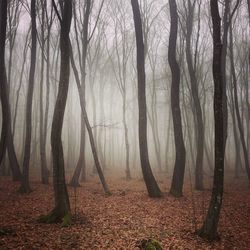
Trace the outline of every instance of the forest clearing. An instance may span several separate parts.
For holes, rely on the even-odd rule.
[[[162,198],[152,199],[147,196],[142,179],[132,180],[128,182],[123,179],[109,180],[112,195],[108,196],[104,194],[100,184],[96,178],[92,178],[76,189],[76,219],[71,226],[65,228],[58,224],[41,224],[36,221],[39,216],[48,212],[53,206],[53,191],[51,186],[42,185],[38,182],[32,182],[33,192],[27,195],[21,195],[16,192],[18,185],[7,178],[0,177],[0,217],[1,225],[10,231],[6,236],[0,236],[0,249],[132,249],[139,249],[140,242],[144,239],[157,239],[165,249],[249,249],[250,241],[250,192],[246,179],[243,183],[236,180],[225,184],[225,195],[221,215],[219,230],[221,239],[212,243],[203,240],[195,234],[192,194],[190,185],[185,185],[183,198],[175,199],[166,192]],[[193,197],[195,201],[195,214],[198,229],[201,225],[210,196],[211,189],[201,192],[193,191]],[[69,193],[73,217],[75,217],[75,200],[74,187],[69,187]],[[168,190],[170,182],[169,178],[159,180],[161,190]]]

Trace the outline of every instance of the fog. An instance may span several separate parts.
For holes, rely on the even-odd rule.
[[[95,1],[91,9],[88,34],[91,39],[88,44],[86,70],[86,109],[103,170],[106,176],[117,174],[125,179],[126,173],[126,154],[129,154],[129,166],[132,177],[141,177],[138,136],[138,107],[137,92],[136,47],[132,13],[130,2],[119,1],[105,1],[100,12],[101,1]],[[169,7],[164,1],[147,1],[140,2],[145,48],[146,86],[147,112],[148,121],[147,128],[150,163],[157,177],[163,172],[170,176],[172,175],[175,157],[174,135],[170,102],[171,72],[167,61],[170,24]],[[46,136],[46,159],[48,168],[52,171],[52,161],[50,141],[51,126],[58,86],[60,69],[59,36],[60,31],[57,17],[53,13],[49,47],[49,63],[46,49],[47,35],[47,25],[44,20],[44,34],[45,49],[41,51],[42,37],[41,5],[37,5],[37,30],[38,40],[32,113],[32,138],[30,171],[39,177],[41,163],[40,150],[40,136],[41,102],[42,104],[42,117],[48,116]],[[19,163],[22,165],[25,136],[25,110],[30,62],[30,18],[27,12],[28,2],[21,4],[10,4],[9,9],[12,16],[7,28],[6,57],[7,76],[8,80],[14,143]],[[203,162],[205,176],[213,175],[214,139],[213,93],[212,61],[213,49],[212,43],[211,24],[208,1],[199,1],[200,11],[197,4],[195,11],[191,44],[196,67],[196,76],[198,80],[199,99],[202,107],[205,135],[204,158]],[[194,103],[191,95],[190,82],[185,53],[186,11],[182,1],[178,1],[179,25],[177,45],[177,58],[181,68],[180,100],[183,134],[187,154],[186,165],[193,179],[195,167],[197,129],[194,114]],[[249,45],[249,23],[246,10],[246,4],[242,1],[232,21],[233,36],[239,105],[248,150],[250,139],[249,112],[249,63],[246,55]],[[78,90],[74,74],[71,67],[69,89],[64,119],[62,136],[65,166],[68,180],[72,175],[79,157],[81,130],[81,111]],[[228,137],[226,147],[225,175],[244,174],[244,163],[238,130],[235,120],[234,106],[231,94],[232,82],[230,63],[226,66],[228,117]],[[82,47],[83,1],[75,1],[75,10],[71,27],[70,35],[75,63],[80,75],[84,74],[80,69]],[[88,176],[93,174],[94,163],[87,133],[86,134],[85,158]],[[129,151],[127,153],[124,127],[123,107],[125,111],[125,122],[127,127]],[[1,168],[2,174],[8,174],[8,159],[6,155]],[[45,63],[43,73],[41,73],[42,56]],[[48,19],[50,19],[50,3],[48,3]],[[48,79],[46,79],[46,69],[48,63]],[[48,114],[44,113],[48,104]],[[237,144],[239,150],[235,151]],[[18,15],[14,16],[16,10]]]

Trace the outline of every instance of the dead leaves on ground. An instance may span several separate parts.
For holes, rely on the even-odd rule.
[[[138,180],[128,182],[121,180],[114,180],[109,182],[112,190],[113,196],[105,196],[100,186],[95,179],[83,184],[78,188],[74,198],[74,189],[69,187],[73,220],[73,225],[68,228],[63,228],[58,224],[42,224],[35,222],[39,215],[48,213],[53,207],[53,190],[51,186],[42,185],[37,182],[31,183],[34,191],[27,195],[21,195],[17,193],[18,183],[13,183],[10,179],[1,177],[0,182],[0,228],[4,233],[0,235],[0,249],[131,249],[139,249],[137,243],[145,239],[155,239],[161,243],[164,249],[248,249],[250,242],[249,236],[250,232],[250,192],[246,183],[226,186],[226,190],[220,222],[221,241],[212,243],[205,242],[194,234],[195,227],[192,197],[188,187],[185,188],[184,197],[177,199],[166,193],[162,199],[152,199],[147,196],[143,182]],[[210,191],[194,192],[196,227],[200,226],[205,214],[204,208],[207,208],[210,195]]]

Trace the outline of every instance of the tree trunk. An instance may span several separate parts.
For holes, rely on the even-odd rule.
[[[6,146],[8,150],[8,154],[10,162],[10,166],[12,173],[13,181],[19,181],[21,178],[21,174],[14,147],[13,140],[11,124],[11,113],[9,101],[9,91],[7,83],[7,78],[5,64],[5,43],[6,37],[7,15],[7,5],[6,1],[1,1],[1,15],[0,30],[1,34],[0,41],[0,70],[1,98],[2,112],[3,116],[2,123],[2,128],[0,144],[0,164],[6,152]]]
[[[86,179],[86,170],[85,149],[85,133],[86,135],[85,128],[85,124],[84,119],[82,113],[81,115],[81,134],[80,145],[79,158],[76,167],[69,185],[72,186],[77,187],[75,186],[80,186],[79,181],[80,175],[82,171],[82,177],[84,182]]]
[[[50,38],[52,22],[48,23],[48,17],[46,13],[47,19],[47,37],[46,52],[47,56],[46,71],[46,101],[45,105],[44,124],[44,138],[43,142],[44,152],[44,156],[46,160],[46,163],[44,167],[45,180],[48,179],[49,179],[49,172],[50,172],[47,165],[47,156],[46,152],[47,138],[47,133],[49,109],[50,89]],[[47,6],[47,1],[45,0],[45,6]],[[45,9],[46,11],[47,14],[47,9]]]
[[[195,124],[197,127],[196,145],[197,149],[195,167],[195,189],[199,190],[203,190],[203,167],[204,145],[204,131],[202,114],[202,110],[200,102],[199,97],[198,83],[192,57],[191,40],[193,28],[193,19],[195,4],[191,4],[190,0],[188,2],[188,10],[186,38],[186,56],[189,74],[190,78],[192,98],[193,98],[195,110]]]
[[[8,135],[8,130],[9,126],[10,116],[9,102],[7,92],[7,80],[5,64],[5,43],[6,37],[7,15],[7,0],[2,0],[0,3],[0,90],[1,90],[0,94],[2,110],[2,128],[0,142],[0,166],[1,164],[4,156],[6,152]]]
[[[184,179],[185,166],[186,154],[184,142],[183,137],[181,116],[180,105],[179,101],[180,93],[180,69],[178,63],[176,59],[176,46],[178,27],[178,16],[176,2],[175,0],[169,0],[171,21],[168,54],[168,59],[171,70],[172,75],[171,94],[171,103],[173,122],[174,131],[175,149],[175,161],[173,177],[170,192],[174,196],[178,197],[182,196],[183,183]]]
[[[88,39],[88,29],[91,7],[91,1],[87,0],[86,3],[84,15],[84,21],[82,31],[83,36],[82,37],[82,56],[83,57],[79,58],[81,69],[81,93],[78,94],[82,96],[82,97],[84,104],[83,104],[85,107],[86,103],[85,97],[86,81],[86,59],[87,55]],[[86,182],[86,162],[85,153],[86,135],[85,124],[83,115],[81,113],[81,135],[80,148],[78,161],[74,173],[70,182],[70,185],[74,186],[78,186],[79,184],[79,178],[82,170],[81,180]],[[77,33],[76,26],[76,21],[75,4],[74,7],[74,15],[75,21],[74,26]],[[78,49],[78,53],[80,53],[80,49]],[[76,69],[75,70],[73,69],[74,73]]]
[[[229,45],[230,51],[230,58],[231,64],[232,78],[234,94],[234,100],[235,112],[237,120],[240,137],[243,150],[244,158],[245,162],[245,166],[248,177],[249,183],[250,181],[250,165],[248,155],[248,151],[245,138],[244,135],[244,130],[240,115],[239,105],[238,101],[237,82],[236,71],[235,73],[234,59],[233,42],[232,25],[230,25],[230,47]]]
[[[124,133],[125,139],[126,155],[126,178],[127,180],[131,180],[131,176],[129,164],[130,155],[129,146],[128,129],[127,125],[126,116],[126,94],[125,85],[124,87],[123,100],[122,111],[123,109],[122,115],[123,113],[123,121]]]
[[[31,33],[32,31],[31,37],[32,41],[31,48],[31,60],[29,76],[29,81],[27,97],[26,110],[26,130],[25,147],[23,163],[23,169],[21,186],[19,191],[25,193],[27,193],[31,191],[30,185],[29,182],[29,174],[31,146],[32,124],[32,105],[33,101],[34,79],[35,75],[36,55],[36,35],[37,37],[36,30],[36,0],[31,0],[31,22],[32,28]]]
[[[51,142],[53,161],[53,182],[55,201],[55,206],[53,210],[46,216],[40,218],[40,221],[49,223],[62,221],[64,226],[65,226],[71,223],[70,205],[68,193],[65,181],[65,177],[64,158],[62,141],[61,137],[66,103],[67,99],[69,83],[70,67],[70,40],[69,35],[71,23],[72,15],[72,0],[65,0],[63,5],[61,22],[60,45],[61,58],[60,73],[58,93],[55,106],[52,123],[51,138]]]
[[[222,202],[223,194],[224,170],[224,157],[225,153],[224,148],[224,127],[223,104],[223,84],[222,59],[221,25],[221,19],[219,13],[218,0],[210,0],[211,13],[213,25],[213,67],[214,89],[214,108],[215,130],[215,160],[214,177],[212,194],[207,215],[202,227],[198,232],[199,236],[200,236],[209,240],[215,240],[218,236],[217,230]]]
[[[80,79],[79,76],[75,63],[73,56],[72,47],[70,55],[71,59],[71,63],[74,73],[76,82],[78,89],[79,96],[82,114],[83,118],[85,122],[86,127],[89,137],[91,147],[94,160],[96,169],[98,174],[104,190],[106,194],[111,194],[108,187],[104,176],[102,170],[98,156],[94,138],[91,126],[88,119],[87,113],[85,107],[85,102],[84,97],[82,94],[82,87],[80,83]]]
[[[46,159],[46,149],[45,138],[44,127],[45,129],[44,122],[43,99],[44,79],[44,64],[45,58],[44,60],[45,46],[44,28],[45,16],[45,8],[48,8],[45,5],[46,2],[42,2],[42,11],[41,30],[41,74],[40,83],[40,121],[39,126],[40,126],[39,130],[40,134],[40,153],[41,167],[41,171],[42,183],[44,184],[48,184],[49,182],[48,178],[49,178]]]
[[[161,191],[155,179],[150,165],[148,153],[147,136],[147,118],[146,95],[146,89],[145,63],[144,46],[142,29],[142,25],[140,13],[139,5],[137,0],[131,0],[132,7],[134,20],[136,40],[137,52],[137,65],[138,87],[138,97],[139,119],[139,142],[140,156],[142,171],[147,190],[150,197],[161,197],[162,195]]]

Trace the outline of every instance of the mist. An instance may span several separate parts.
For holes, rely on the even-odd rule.
[[[195,226],[201,228],[199,236],[212,240],[216,238],[220,212],[214,218],[216,227],[208,231],[212,207],[213,197],[223,197],[223,185],[230,192],[236,192],[234,185],[247,189],[250,176],[249,163],[250,128],[249,73],[250,64],[249,51],[250,40],[249,11],[249,1],[202,1],[198,0],[180,1],[136,1],[108,0],[32,1],[7,1],[6,31],[1,53],[3,53],[0,84],[6,83],[6,90],[1,86],[0,128],[1,133],[0,162],[1,181],[15,184],[21,193],[30,193],[40,183],[54,186],[55,208],[61,207],[60,215],[56,213],[56,222],[61,221],[73,206],[72,198],[67,198],[73,187],[84,191],[98,188],[98,192],[112,195],[121,189],[124,194],[138,189],[153,198],[171,196],[176,198],[186,196],[200,202],[199,194],[204,196],[203,217]],[[4,0],[0,4],[1,10],[0,29],[4,29]],[[167,241],[158,237],[165,247],[169,247]],[[99,244],[97,249],[112,249],[107,246],[103,248]],[[210,209],[205,217],[205,206]],[[197,205],[191,204],[194,212]]]

